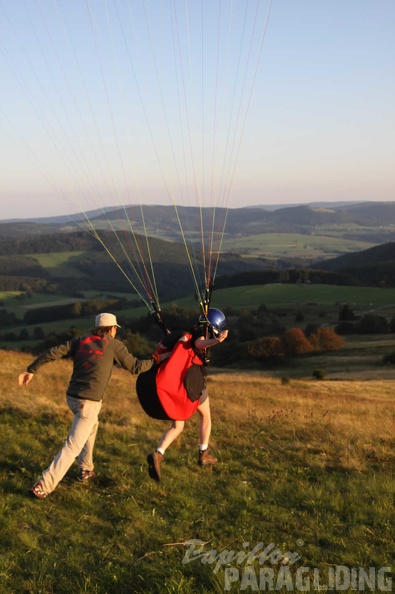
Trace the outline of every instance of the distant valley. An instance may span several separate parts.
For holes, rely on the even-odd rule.
[[[88,229],[92,225],[105,241],[115,245],[114,236],[122,247],[115,256],[122,261],[127,257],[134,258],[133,254],[125,256],[131,231],[142,238],[142,251],[146,253],[148,242],[160,292],[167,299],[194,293],[180,227],[188,231],[187,241],[199,245],[201,227],[210,229],[214,216],[221,229],[226,219],[217,274],[219,280],[223,277],[243,284],[241,276],[254,274],[257,282],[264,282],[260,271],[298,269],[324,270],[329,274],[341,274],[348,278],[350,283],[384,286],[395,286],[395,203],[324,203],[311,205],[225,209],[179,208],[176,216],[174,206],[135,206],[125,209],[115,208],[75,215],[16,221],[0,222],[0,283],[3,290],[13,290],[22,282],[56,284],[65,292],[72,277],[74,290],[94,289],[99,290],[130,291],[130,287],[101,245]]]

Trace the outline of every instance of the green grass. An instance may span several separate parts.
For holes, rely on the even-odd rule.
[[[212,301],[215,306],[220,308],[229,305],[236,308],[255,308],[263,304],[269,307],[278,306],[290,306],[294,307],[311,303],[319,305],[347,304],[351,306],[358,305],[370,309],[395,304],[395,288],[356,287],[306,284],[270,284],[253,286],[237,287],[214,291]],[[194,302],[190,299],[178,300],[179,305],[192,307]]]
[[[3,303],[3,307],[12,312],[20,319],[22,319],[27,309],[31,309],[53,305],[60,305],[64,303],[76,302],[79,299],[65,297],[65,295],[59,294],[51,294],[35,293],[30,297],[19,298],[24,293],[12,291],[14,292],[3,292],[0,296],[0,298]]]
[[[36,259],[42,267],[44,267],[51,276],[59,278],[75,278],[84,277],[88,276],[74,266],[74,261],[77,261],[86,252],[82,251],[72,251],[68,252],[41,253],[27,254]]]
[[[154,483],[147,475],[145,458],[168,424],[145,417],[136,401],[128,374],[116,370],[107,392],[96,447],[97,481],[89,486],[76,482],[76,467],[72,468],[53,494],[42,502],[27,498],[27,489],[56,453],[68,431],[71,418],[64,403],[64,391],[71,366],[66,361],[48,365],[25,391],[16,389],[16,376],[30,358],[25,355],[5,352],[0,373],[0,417],[2,444],[0,459],[1,519],[0,591],[4,594],[106,594],[161,593],[204,594],[224,592],[224,566],[215,571],[209,556],[183,563],[191,538],[205,542],[203,551],[251,551],[259,542],[285,553],[297,553],[301,559],[289,568],[294,572],[299,566],[318,568],[323,574],[336,565],[368,568],[394,565],[393,539],[395,487],[393,422],[394,402],[392,384],[381,381],[366,383],[293,381],[287,386],[257,374],[213,374],[209,381],[213,415],[212,447],[220,462],[214,469],[197,467],[197,418],[190,419],[182,436],[167,452],[161,484]],[[240,580],[229,586],[232,593],[240,592]],[[228,564],[242,571],[246,563]]]
[[[70,260],[77,259],[86,252],[82,251],[70,251],[68,252],[40,253],[29,254],[33,257],[38,260],[39,264],[46,268],[54,268],[65,263],[69,262]]]

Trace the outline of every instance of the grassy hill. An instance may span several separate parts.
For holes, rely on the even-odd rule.
[[[390,242],[385,244],[367,249],[356,253],[346,254],[327,260],[320,265],[323,269],[330,270],[345,270],[358,269],[367,266],[377,266],[383,263],[393,263],[395,259],[395,242]]]
[[[97,480],[89,486],[78,483],[74,466],[53,494],[43,501],[29,500],[27,490],[60,447],[72,421],[63,397],[70,371],[69,362],[49,363],[25,390],[16,388],[16,377],[31,359],[26,355],[2,351],[0,403],[1,446],[0,481],[2,508],[1,522],[0,589],[3,594],[157,594],[161,593],[204,594],[249,591],[254,575],[259,582],[259,570],[272,571],[272,591],[287,592],[296,579],[298,568],[307,567],[303,579],[310,578],[309,591],[313,591],[314,568],[322,586],[328,586],[331,573],[341,585],[343,577],[370,576],[371,582],[363,591],[382,592],[377,576],[381,567],[390,567],[383,577],[394,580],[393,536],[395,491],[393,418],[394,410],[393,381],[292,381],[287,385],[258,373],[211,373],[209,384],[213,415],[212,449],[220,460],[216,468],[200,468],[196,465],[198,436],[197,418],[192,417],[180,439],[167,451],[161,484],[154,483],[147,475],[145,458],[168,424],[146,417],[139,405],[128,373],[116,369],[106,394],[96,448]],[[245,555],[256,547],[268,555],[247,565]],[[351,585],[340,588],[345,592],[356,591]],[[284,565],[288,572],[288,583],[284,582]]]

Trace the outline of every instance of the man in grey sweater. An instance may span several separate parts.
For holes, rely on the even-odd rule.
[[[102,403],[103,394],[108,384],[115,363],[132,374],[138,374],[151,368],[154,363],[154,359],[140,360],[132,355],[121,341],[115,338],[118,326],[115,315],[108,313],[101,313],[95,317],[95,329],[90,336],[78,337],[50,349],[39,356],[18,377],[18,386],[27,386],[42,365],[63,358],[71,358],[73,362],[73,371],[66,394],[68,406],[75,416],[68,436],[62,448],[42,475],[30,490],[32,496],[40,499],[44,498],[56,488],[77,457],[81,480],[88,481],[96,476],[93,461],[93,450],[99,422],[98,418]]]

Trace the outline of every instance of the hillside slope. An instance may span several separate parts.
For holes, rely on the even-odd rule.
[[[385,244],[376,246],[372,248],[355,253],[347,254],[315,264],[312,268],[335,272],[352,276],[364,284],[369,284],[395,286],[395,242],[390,242]]]

